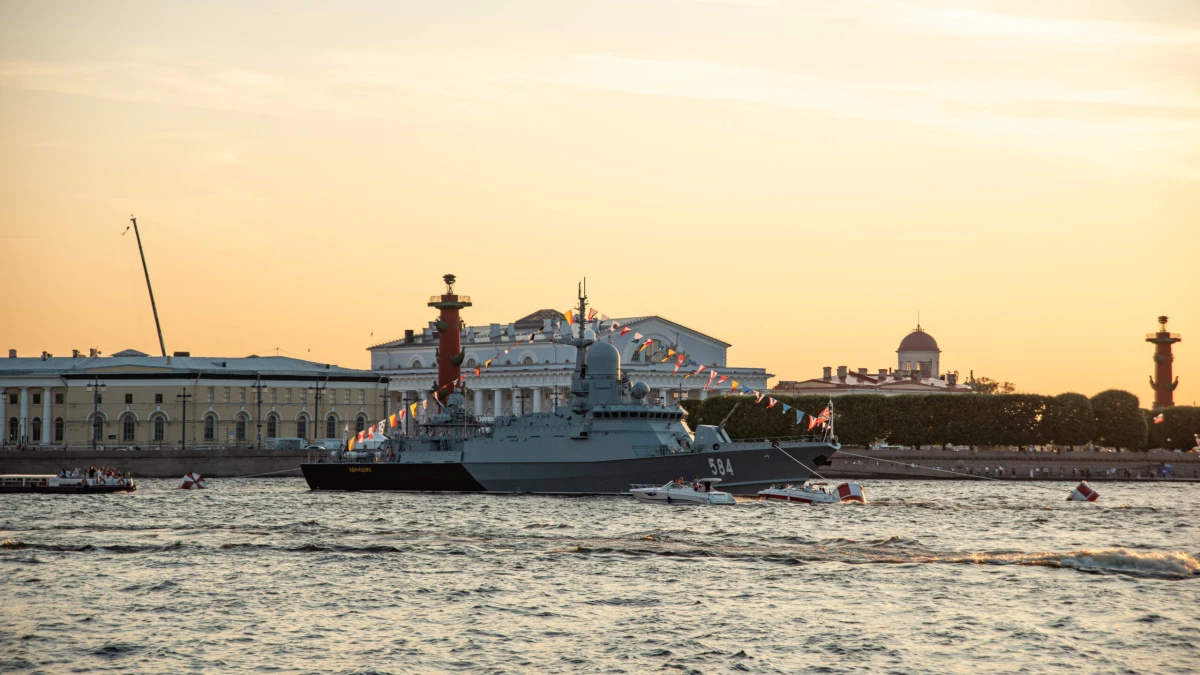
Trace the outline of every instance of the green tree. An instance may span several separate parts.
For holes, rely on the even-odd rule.
[[[1167,408],[1159,408],[1152,410],[1142,410],[1147,423],[1149,432],[1146,444],[1147,449],[1158,448],[1188,450],[1197,446],[1196,435],[1200,433],[1200,407],[1178,406]],[[1153,419],[1161,413],[1164,422],[1154,424]]]
[[[1113,389],[1104,391],[1091,398],[1091,403],[1095,417],[1096,435],[1093,440],[1103,446],[1135,450],[1143,448],[1147,438],[1147,424],[1139,408],[1138,397],[1126,391]]]
[[[1046,409],[1041,422],[1042,429],[1041,434],[1046,441],[1059,445],[1072,447],[1085,444],[1096,437],[1096,420],[1092,405],[1088,398],[1079,393],[1063,393],[1048,399]]]
[[[998,394],[1010,394],[1015,392],[1015,386],[1010,382],[1000,382],[986,377],[974,378],[972,370],[970,380],[968,383],[974,393],[993,395]]]

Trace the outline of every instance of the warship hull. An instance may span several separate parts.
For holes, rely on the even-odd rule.
[[[352,463],[348,462],[306,463],[301,467],[310,488],[314,490],[361,491],[468,492],[558,494],[626,494],[633,484],[659,484],[677,477],[721,477],[721,490],[737,494],[754,494],[774,483],[802,483],[810,477],[813,468],[825,464],[839,447],[832,444],[808,444],[798,447],[774,448],[770,446],[749,447],[649,457],[568,461],[473,461],[459,452],[447,452],[445,459],[437,457],[438,453],[420,453],[419,461]]]

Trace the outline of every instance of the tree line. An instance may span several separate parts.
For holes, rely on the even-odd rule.
[[[1140,408],[1137,396],[1122,390],[1108,390],[1090,398],[1074,392],[1050,396],[1034,394],[942,394],[887,396],[858,394],[833,398],[837,436],[843,444],[861,446],[883,443],[905,446],[1017,446],[1050,445],[1071,447],[1089,444],[1133,450],[1156,448],[1187,449],[1195,446],[1194,434],[1200,433],[1200,407],[1176,407],[1149,411]],[[782,413],[779,404],[770,409],[746,396],[715,396],[704,400],[686,399],[680,402],[688,412],[689,425],[718,424],[729,415],[725,428],[733,439],[797,436],[806,432],[807,424],[796,426],[794,412]],[[778,396],[778,400],[809,415],[818,414],[831,400],[826,395]],[[1152,424],[1153,416],[1163,413],[1164,423]]]

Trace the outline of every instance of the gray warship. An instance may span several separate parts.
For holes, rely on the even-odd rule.
[[[301,464],[304,477],[312,490],[361,491],[420,491],[564,494],[626,494],[634,484],[660,484],[675,477],[710,476],[722,478],[722,489],[737,494],[753,494],[776,483],[803,483],[840,448],[831,421],[818,434],[800,437],[733,441],[722,425],[700,425],[693,431],[686,422],[687,413],[681,406],[651,398],[649,386],[622,375],[620,352],[583,323],[555,341],[575,348],[575,366],[568,400],[549,411],[481,419],[467,409],[460,383],[461,348],[459,330],[439,330],[438,381],[433,399],[438,412],[408,433],[388,438],[382,446],[367,452],[333,451],[328,459]],[[453,292],[454,275],[446,275],[447,292],[428,303],[442,311],[439,326],[459,326],[459,310],[471,304]],[[579,317],[587,316],[587,296],[582,284],[578,296]]]

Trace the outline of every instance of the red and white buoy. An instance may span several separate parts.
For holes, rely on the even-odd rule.
[[[1084,501],[1093,502],[1098,500],[1099,494],[1085,481],[1081,481],[1079,485],[1074,489],[1068,499],[1068,501]]]
[[[865,503],[865,500],[862,488],[858,483],[843,483],[836,488],[836,492],[841,502],[851,502]]]
[[[194,472],[190,472],[183,477],[183,478],[180,488],[188,490],[205,489],[206,485],[205,481],[202,475]]]

